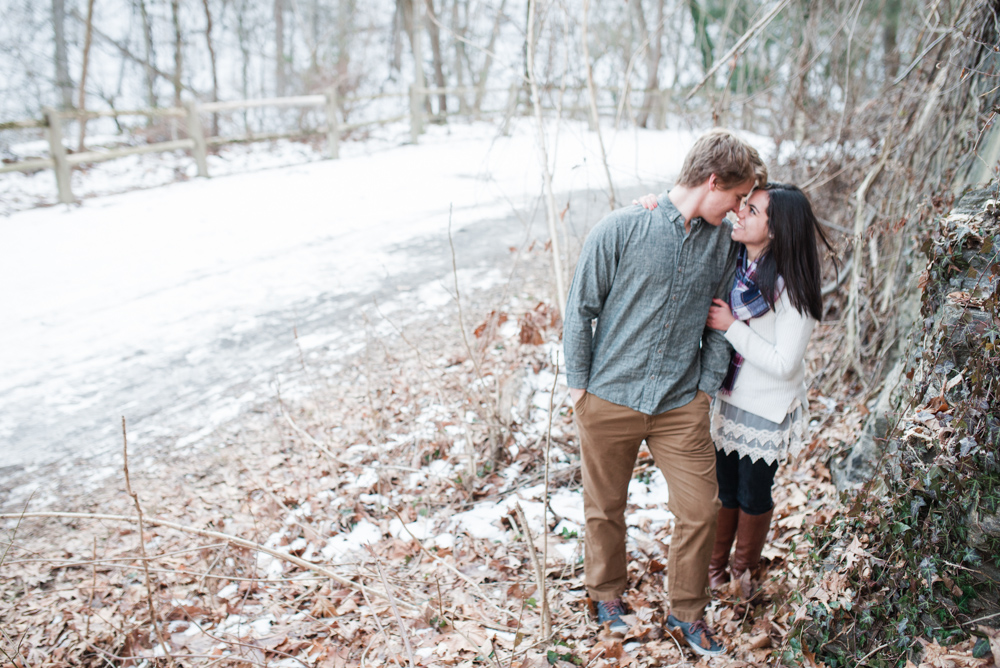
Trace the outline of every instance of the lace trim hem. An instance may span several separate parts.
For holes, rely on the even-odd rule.
[[[790,456],[797,457],[808,442],[808,418],[804,411],[784,429],[778,430],[758,429],[727,418],[716,411],[712,413],[712,435],[717,449],[729,454],[736,452],[741,456],[747,456],[754,462],[763,459],[767,464],[782,463]]]

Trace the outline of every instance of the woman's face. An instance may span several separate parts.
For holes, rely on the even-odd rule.
[[[746,246],[751,259],[756,259],[768,246],[770,242],[770,230],[768,224],[767,208],[769,201],[769,195],[767,191],[755,191],[740,209],[731,236],[733,240],[741,242]]]

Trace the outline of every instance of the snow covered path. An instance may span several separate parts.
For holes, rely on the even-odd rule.
[[[88,200],[80,207],[55,207],[18,213],[0,221],[0,309],[5,323],[0,336],[0,467],[36,464],[120,449],[120,416],[128,417],[131,444],[174,448],[197,439],[280,389],[283,395],[299,392],[299,349],[333,373],[336,359],[363,347],[362,309],[378,299],[382,311],[404,323],[409,314],[432,312],[450,301],[451,258],[447,234],[450,215],[463,282],[485,285],[507,279],[498,268],[511,246],[548,235],[540,215],[530,231],[519,218],[541,193],[531,128],[523,125],[512,137],[496,137],[493,127],[432,128],[420,145],[374,149],[372,144],[345,145],[344,159],[170,185],[162,188]],[[628,132],[610,141],[615,187],[656,191],[674,174],[693,137],[691,133]],[[603,214],[597,190],[603,183],[594,136],[580,126],[562,126],[556,162],[557,190],[583,196],[572,204],[576,219],[591,224]]]

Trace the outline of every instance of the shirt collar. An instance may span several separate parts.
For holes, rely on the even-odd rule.
[[[658,205],[663,208],[663,213],[667,220],[674,224],[678,224],[683,227],[684,223],[684,217],[674,204],[670,199],[667,192],[665,192],[658,197]]]

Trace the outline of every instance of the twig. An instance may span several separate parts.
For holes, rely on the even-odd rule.
[[[547,216],[551,245],[557,295],[557,305],[560,316],[564,315],[566,304],[566,295],[557,226],[557,218],[551,174],[545,142],[545,132],[537,83],[534,71],[534,60],[535,50],[534,46],[535,26],[536,0],[529,0],[528,5],[527,72],[532,104],[537,127],[538,157],[542,172],[547,208]]]
[[[860,666],[866,663],[867,659],[869,658],[877,652],[889,646],[889,643],[884,643],[873,650],[860,659],[856,665],[856,666]]]
[[[388,583],[382,570],[379,560],[376,557],[375,562],[376,568],[385,589],[387,597],[397,622],[400,628],[400,632],[409,662],[410,668],[415,668],[415,664],[411,646],[409,640],[409,635],[398,608],[396,604],[395,598],[392,594]]]
[[[726,63],[738,53],[749,40],[753,38],[756,34],[766,28],[777,15],[782,10],[790,3],[790,0],[781,0],[770,12],[760,19],[757,23],[750,27],[726,54],[716,61],[716,63],[703,78],[687,95],[685,99],[690,100],[694,95],[715,73],[722,65]]]
[[[380,633],[386,638],[386,643],[388,651],[392,649],[390,636],[383,626],[379,617],[368,597],[366,592],[362,592],[368,607],[371,610],[372,614]],[[401,668],[398,657],[395,653],[390,651],[393,661]],[[365,653],[366,655],[371,646],[371,643],[366,649]]]
[[[588,94],[588,98],[592,122],[598,139],[602,162],[609,189],[609,210],[614,210],[616,206],[616,195],[607,159],[606,151],[600,126],[599,114],[597,106],[596,94],[588,40],[588,19],[590,0],[584,0],[582,12],[582,42]]]
[[[320,573],[326,577],[356,591],[365,591],[365,585],[346,578],[319,564],[313,563],[292,555],[283,553],[258,543],[215,531],[199,529],[156,518],[145,518],[145,523],[172,529],[186,533],[227,541],[238,546],[268,554],[273,557],[293,564],[303,569]],[[135,522],[135,518],[127,516],[90,513],[58,512],[35,512],[23,514],[23,518],[50,518],[89,519],[110,521]],[[0,519],[17,517],[17,514],[0,514]],[[406,603],[403,607],[416,609],[416,607]],[[374,591],[375,596],[382,596],[379,592]]]
[[[542,564],[548,566],[548,525],[547,516],[549,504],[550,460],[550,453],[554,407],[554,398],[559,376],[559,366],[557,361],[554,366],[554,379],[550,394],[549,410],[546,437],[544,469],[544,494],[542,531],[543,531],[543,553]],[[549,637],[551,633],[551,617],[548,609],[547,592],[543,589],[543,602],[545,613],[543,620],[548,625],[543,625],[543,637]]]
[[[170,666],[177,666],[171,653],[171,649],[163,635],[153,602],[154,592],[145,547],[143,513],[137,494],[131,489],[128,462],[126,420],[122,415],[123,451],[123,465],[125,480],[126,492],[133,500],[137,512],[139,547],[144,571],[147,595],[146,599],[151,622],[159,642],[166,656]]]
[[[349,467],[350,465],[345,462],[332,453],[327,447],[323,445],[307,432],[296,424],[285,410],[283,405],[279,401],[279,407],[288,424],[299,434],[319,449],[331,459],[341,465]]]
[[[395,514],[402,524],[403,528],[413,539],[424,553],[428,555],[431,559],[445,567],[478,591],[482,599],[500,613],[505,614],[513,619],[515,618],[514,613],[499,606],[492,602],[489,597],[476,582],[425,548],[422,543],[409,529],[398,511],[390,508],[391,512]]]
[[[852,243],[854,261],[852,268],[848,302],[846,309],[846,349],[845,359],[857,372],[859,377],[864,377],[857,354],[860,348],[860,333],[859,328],[860,312],[859,295],[862,264],[860,260],[863,233],[866,227],[865,212],[868,191],[887,163],[892,150],[892,128],[885,139],[881,156],[878,162],[867,174],[855,194],[855,209],[854,232]]]
[[[532,534],[522,507],[519,502],[515,504],[515,511],[525,536],[530,557],[534,566],[536,585],[540,593],[541,603],[541,622],[543,638],[547,638],[551,630],[551,622],[548,609],[546,585],[543,566],[539,560],[534,546]],[[547,536],[543,534],[541,538],[547,542]]]
[[[481,386],[485,389],[486,385],[480,364],[469,343],[465,329],[461,298],[459,288],[457,262],[452,233],[452,204],[449,204],[448,237],[451,254],[456,305],[458,310],[459,326],[463,342],[473,364]],[[466,419],[461,420],[466,431],[467,447],[469,459],[468,486],[469,490],[476,477],[476,456],[470,432],[466,424]],[[497,416],[493,415],[494,420],[498,421]]]

